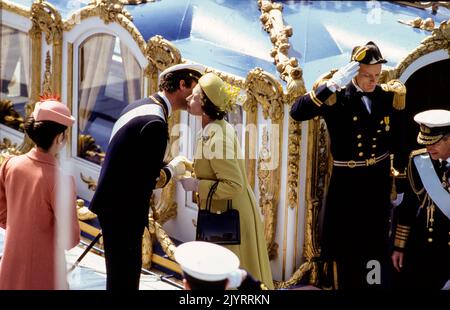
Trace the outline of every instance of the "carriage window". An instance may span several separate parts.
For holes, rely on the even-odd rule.
[[[1,44],[0,51],[0,85],[1,89],[0,94],[0,122],[12,128],[23,132],[23,123],[26,115],[25,110],[25,106],[28,102],[28,98],[30,94],[30,42],[27,33],[8,27],[4,25],[0,25],[0,30],[1,34],[0,39]]]
[[[137,61],[128,47],[116,37],[105,34],[91,36],[79,46],[79,79],[78,102],[78,156],[101,165],[108,145],[113,126],[123,108],[128,104],[142,97],[142,84],[143,72]]]

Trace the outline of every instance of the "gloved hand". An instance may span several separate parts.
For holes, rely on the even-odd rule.
[[[184,175],[186,171],[186,166],[192,166],[191,162],[185,157],[180,155],[172,159],[167,165],[167,166],[171,172],[172,176],[176,178]]]
[[[182,178],[179,180],[181,183],[185,191],[193,191],[198,192],[199,182],[199,180],[195,178],[189,177],[185,177],[187,178]]]
[[[228,282],[226,286],[226,289],[238,288],[240,286],[247,276],[247,272],[245,270],[241,269],[237,269],[229,274],[227,278],[228,280]]]
[[[340,90],[343,87],[348,84],[357,73],[360,67],[360,66],[359,62],[353,61],[352,61],[334,73],[331,79],[327,81],[327,87],[332,91]]]

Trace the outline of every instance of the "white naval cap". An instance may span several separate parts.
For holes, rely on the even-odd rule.
[[[171,66],[162,71],[159,76],[159,82],[164,78],[167,73],[183,70],[190,70],[198,72],[199,74],[198,78],[199,78],[204,74],[206,69],[203,65],[199,64],[195,64],[190,62],[185,62],[187,63],[183,63]]]
[[[435,109],[424,111],[419,113],[414,116],[414,121],[420,125],[420,130],[418,135],[417,140],[419,144],[427,145],[431,145],[436,143],[443,137],[450,132],[450,111],[441,109]]]
[[[180,265],[182,270],[189,275],[197,279],[207,281],[219,281],[227,279],[232,272],[238,270],[240,262],[238,257],[231,251],[226,248],[216,244],[200,241],[192,241],[181,244],[177,247],[174,254],[175,259]]]

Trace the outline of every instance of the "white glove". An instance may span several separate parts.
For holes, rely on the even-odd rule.
[[[357,73],[360,67],[360,66],[359,62],[353,61],[351,62],[334,73],[331,79],[327,81],[327,86],[331,91],[335,92],[337,88],[339,90],[343,87],[348,84]]]
[[[228,280],[228,282],[226,286],[227,289],[237,288],[240,286],[247,276],[247,272],[245,270],[241,269],[237,269],[229,274],[227,278]]]
[[[182,178],[179,180],[181,183],[185,191],[193,191],[198,192],[199,182],[199,180],[195,178],[189,177],[185,177],[187,178]]]
[[[171,172],[172,176],[173,177],[177,177],[182,176],[185,174],[186,170],[186,166],[188,165],[189,161],[186,157],[182,156],[177,156],[171,160],[167,165],[167,166]]]

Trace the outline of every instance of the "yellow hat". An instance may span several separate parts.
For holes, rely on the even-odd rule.
[[[223,112],[227,112],[231,110],[233,106],[234,95],[237,95],[238,88],[234,87],[223,81],[220,77],[213,73],[207,73],[199,79],[198,83],[206,95],[210,100],[219,110]]]

